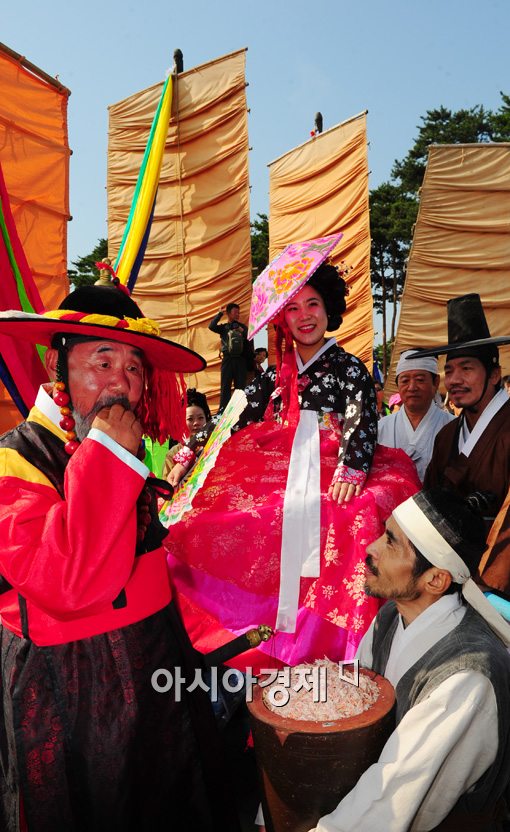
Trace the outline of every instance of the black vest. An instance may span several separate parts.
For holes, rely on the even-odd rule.
[[[451,813],[478,813],[489,812],[508,791],[510,780],[510,657],[503,643],[493,632],[485,620],[469,605],[461,623],[430,649],[405,673],[396,686],[397,714],[397,724],[411,707],[425,699],[440,684],[455,673],[467,670],[479,671],[489,679],[494,689],[498,711],[498,729],[499,743],[497,755],[493,763],[476,784],[473,790],[461,797]],[[398,620],[398,612],[394,601],[388,601],[379,612],[375,624],[372,648],[373,656],[372,669],[383,675],[385,670]]]

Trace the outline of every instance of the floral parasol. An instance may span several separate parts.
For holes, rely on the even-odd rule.
[[[288,245],[264,270],[255,281],[253,285],[248,334],[250,339],[265,325],[277,316],[280,311],[303,286],[336,246],[342,237],[342,233],[336,234]]]

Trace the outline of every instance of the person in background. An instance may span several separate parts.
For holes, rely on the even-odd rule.
[[[510,780],[510,657],[506,648],[510,643],[510,625],[498,614],[472,580],[485,545],[485,525],[478,511],[484,496],[476,493],[466,500],[441,488],[419,492],[396,508],[387,522],[385,533],[366,548],[366,591],[386,601],[358,649],[359,664],[387,677],[396,689],[396,728],[384,746],[378,762],[370,766],[333,812],[321,818],[312,832],[338,832],[378,830],[388,832],[426,832],[430,830],[486,832],[508,829],[503,823],[508,811],[507,799]]]
[[[187,393],[186,422],[186,434],[183,441],[173,446],[169,451],[166,457],[163,469],[163,476],[166,480],[174,465],[174,456],[182,449],[184,441],[195,435],[204,428],[206,424],[211,418],[211,413],[208,405],[206,396],[202,393],[194,388],[188,388]]]
[[[250,385],[256,377],[264,372],[264,367],[262,366],[268,357],[268,350],[263,347],[254,350],[252,368],[247,371],[247,385]]]
[[[240,308],[237,303],[228,303],[224,308],[223,306],[209,324],[209,330],[220,335],[222,360],[221,367],[221,388],[219,409],[223,410],[231,398],[233,385],[235,389],[244,389],[248,367],[247,336],[248,330],[246,325],[239,320]],[[227,316],[227,322],[222,324],[218,323],[225,312]]]
[[[378,423],[378,442],[389,447],[402,448],[416,464],[418,475],[422,482],[432,454],[435,437],[439,430],[453,418],[434,403],[439,381],[437,358],[414,358],[415,350],[406,350],[400,356],[396,370],[396,382],[403,407],[398,411],[380,419]]]
[[[510,397],[510,375],[506,375],[501,378],[502,387],[507,393]]]
[[[457,418],[462,412],[462,408],[456,408],[449,396],[449,392],[446,392],[442,407],[447,413],[452,415]]]
[[[256,374],[261,374],[264,370],[263,364],[267,361],[268,357],[268,350],[265,348],[256,348],[255,352]]]
[[[398,412],[402,404],[402,401],[399,393],[394,393],[389,397],[388,404],[391,414]]]
[[[453,404],[462,410],[461,415],[447,424],[436,436],[433,453],[424,480],[424,487],[442,486],[465,496],[475,490],[491,491],[494,497],[489,524],[501,510],[510,488],[510,400],[505,390],[501,390],[501,370],[497,345],[509,340],[505,336],[491,337],[479,294],[468,294],[448,301],[448,344],[420,352],[419,356],[446,354],[444,383]],[[510,510],[501,521],[488,561],[482,565],[482,579],[486,586],[510,594]]]
[[[390,414],[390,410],[388,404],[384,400],[384,392],[383,387],[381,383],[375,380],[374,386],[376,393],[376,400],[377,412],[378,420]]]

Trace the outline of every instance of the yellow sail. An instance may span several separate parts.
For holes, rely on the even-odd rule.
[[[398,327],[386,389],[390,392],[395,389],[394,377],[396,364],[401,351],[416,346],[426,347],[448,343],[446,305],[447,299],[473,292],[481,295],[491,335],[509,335],[510,328],[510,143],[431,145],[420,197],[420,205],[408,265]],[[510,347],[499,347],[503,374],[510,373]]]
[[[273,258],[285,245],[342,231],[344,235],[332,258],[337,266],[342,260],[351,270],[347,278],[350,293],[347,299],[347,310],[340,330],[334,334],[345,349],[361,358],[372,369],[373,322],[370,277],[370,247],[366,121],[365,112],[314,137],[270,164],[270,254]]]
[[[180,74],[174,80],[172,111],[150,237],[133,295],[147,316],[159,321],[164,335],[201,353],[208,361],[208,369],[196,376],[188,376],[187,383],[205,392],[213,406],[218,403],[220,374],[219,337],[206,328],[210,320],[229,300],[241,305],[241,320],[248,320],[251,285],[247,110],[245,88],[245,50],[240,50]],[[115,257],[120,245],[149,132],[163,85],[158,84],[110,107],[108,162],[108,235],[110,256]]]

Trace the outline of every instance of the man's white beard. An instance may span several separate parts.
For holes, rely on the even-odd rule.
[[[72,414],[75,424],[75,430],[77,437],[80,442],[88,435],[95,417],[103,408],[107,408],[119,403],[126,410],[133,410],[126,396],[108,396],[103,399],[98,401],[94,406],[89,413],[83,416],[73,409]]]

